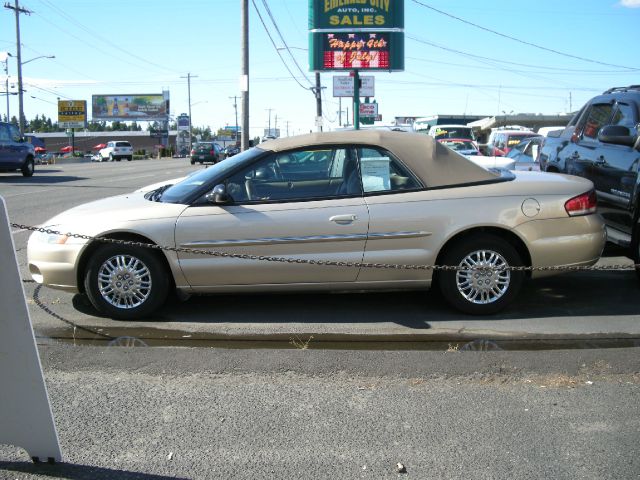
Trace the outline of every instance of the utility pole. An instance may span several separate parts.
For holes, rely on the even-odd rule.
[[[265,109],[269,112],[268,121],[268,131],[267,135],[271,135],[271,113],[273,109],[271,108],[267,108],[269,109]]]
[[[197,78],[197,76],[194,76],[189,73],[188,72],[187,77],[183,76],[179,78],[186,78],[188,81],[188,103],[189,125],[189,151],[193,150],[192,149],[192,132],[191,103],[190,84],[191,78]]]
[[[17,61],[18,86],[19,106],[19,128],[20,136],[24,137],[25,124],[23,102],[22,70],[21,50],[20,31],[19,16],[21,12],[29,16],[32,12],[19,6],[19,0],[15,0],[14,6],[12,6],[7,2],[3,7],[14,10],[15,13],[16,25]]]
[[[237,101],[238,97],[236,96],[232,96],[234,97],[229,97],[230,99],[233,98],[234,100],[235,120],[235,130],[234,139],[237,145],[238,141],[238,118]]]
[[[316,119],[318,131],[322,133],[322,126],[321,122],[322,116],[322,105],[321,92],[322,88],[321,85],[320,72],[315,72],[315,76],[316,84],[314,92],[316,99]]]
[[[248,28],[249,24],[248,5],[248,0],[241,0],[241,73],[240,88],[242,96],[242,138],[241,147],[242,151],[246,150],[250,146],[249,137],[249,39]]]

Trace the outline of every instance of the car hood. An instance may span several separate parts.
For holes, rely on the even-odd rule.
[[[144,192],[135,192],[128,194],[111,197],[84,204],[67,210],[45,222],[43,226],[54,228],[59,225],[72,233],[78,233],[86,235],[97,235],[114,229],[134,231],[147,222],[176,219],[187,207],[186,205],[150,201],[144,198]]]

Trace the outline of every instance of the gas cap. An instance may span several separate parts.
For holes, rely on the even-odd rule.
[[[538,215],[541,209],[539,202],[533,198],[527,198],[523,203],[521,208],[524,215],[530,218],[532,218]]]

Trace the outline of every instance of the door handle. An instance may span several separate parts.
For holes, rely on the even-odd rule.
[[[343,215],[336,215],[329,218],[329,220],[335,223],[340,224],[349,224],[357,220],[357,215],[353,214],[347,214]]]
[[[572,159],[579,159],[580,157],[579,153],[576,151],[574,151],[570,157]]]
[[[595,161],[594,163],[598,165],[602,165],[606,164],[606,158],[603,156],[605,155],[600,155]]]

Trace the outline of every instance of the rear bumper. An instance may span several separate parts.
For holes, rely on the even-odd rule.
[[[595,264],[600,258],[606,242],[606,231],[604,223],[600,215],[587,215],[577,217],[531,221],[519,226],[515,231],[520,235],[525,238],[530,246],[531,263],[533,267],[556,267],[587,266]],[[537,278],[562,273],[562,270],[539,271],[533,270],[532,278]]]

